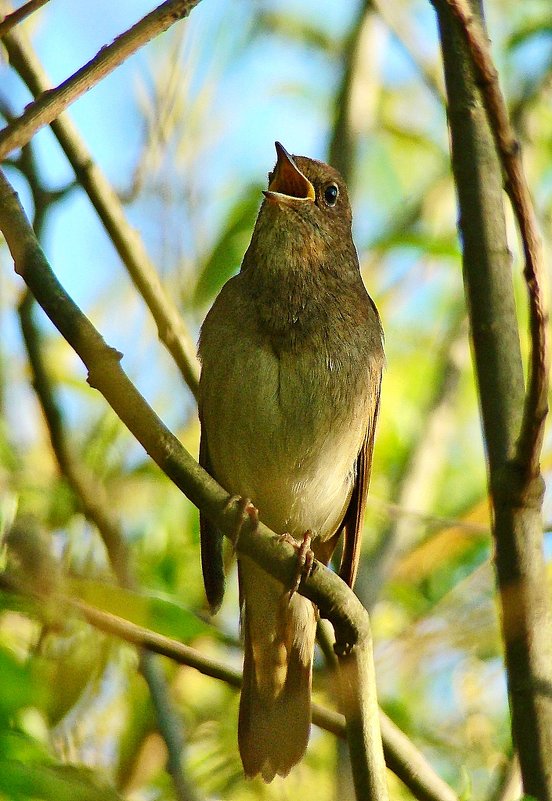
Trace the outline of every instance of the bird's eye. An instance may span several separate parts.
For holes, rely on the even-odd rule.
[[[324,199],[327,205],[332,207],[336,204],[339,192],[338,187],[335,183],[331,183],[325,188],[324,193]]]

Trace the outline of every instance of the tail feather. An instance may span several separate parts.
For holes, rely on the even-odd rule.
[[[264,594],[258,605],[247,589],[252,586],[249,565],[247,580],[243,581],[244,599],[243,627],[244,639],[244,672],[239,714],[238,741],[245,774],[250,778],[260,773],[266,782],[270,782],[276,774],[286,776],[294,765],[302,759],[306,749],[310,732],[312,664],[316,623],[313,605],[298,594],[282,604],[283,587],[262,573],[261,584],[256,583],[256,591]],[[244,571],[240,564],[240,579]]]

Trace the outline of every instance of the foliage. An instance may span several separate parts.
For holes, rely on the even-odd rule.
[[[170,31],[142,57],[104,81],[83,104],[82,125],[94,153],[120,194],[193,334],[221,285],[239,266],[260,200],[260,182],[272,164],[271,141],[276,138],[295,151],[322,158],[331,136],[331,117],[347,66],[353,75],[347,102],[353,157],[350,184],[355,215],[355,233],[365,281],[383,316],[388,358],[358,593],[371,608],[381,704],[459,794],[490,799],[500,785],[512,750],[493,585],[483,449],[465,325],[455,207],[433,18],[430,6],[419,1],[368,4],[322,15],[315,3],[221,3],[210,12],[201,3],[185,30]],[[22,282],[10,273],[6,251],[0,278],[0,532],[6,536],[16,518],[38,534],[23,551],[7,539],[2,558],[20,578],[39,588],[61,587],[70,596],[190,644],[233,667],[239,666],[238,601],[230,553],[228,591],[219,616],[208,623],[200,578],[197,512],[151,463],[94,392],[85,387],[81,366],[43,318],[39,322],[40,346],[71,451],[101,484],[129,548],[137,586],[118,588],[103,540],[57,463],[30,376],[16,309]],[[175,793],[164,771],[167,756],[134,649],[91,628],[76,613],[22,598],[7,588],[0,598],[0,799],[172,799]],[[49,205],[39,233],[61,279],[112,344],[122,351],[133,379],[189,449],[197,453],[198,428],[193,400],[157,341],[149,319],[82,194],[70,187]],[[185,772],[201,796],[236,800],[342,797],[343,757],[332,735],[314,729],[306,759],[285,781],[269,786],[243,781],[236,747],[237,701],[234,689],[167,660],[162,666],[186,736]],[[552,207],[551,39],[547,0],[520,3],[488,2],[489,24],[540,217],[549,225]],[[40,213],[32,182],[52,191],[73,181],[48,133],[36,139],[34,173],[10,166],[30,213]],[[27,24],[39,53],[60,42],[49,6]],[[335,693],[324,659],[318,655],[315,680],[316,701],[332,706]],[[0,96],[3,108],[21,110],[28,99],[10,73]],[[82,27],[78,37],[78,66],[104,41]],[[361,24],[360,48],[351,53],[348,34]],[[63,18],[63,38],[76,35],[76,23]],[[548,479],[552,455],[548,435],[543,462]],[[409,792],[397,782],[393,797],[409,798]],[[514,271],[521,261],[513,232]],[[87,11],[99,26],[100,8]]]

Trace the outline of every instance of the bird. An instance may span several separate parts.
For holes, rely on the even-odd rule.
[[[327,565],[343,533],[340,575],[352,588],[356,576],[384,364],[383,333],[377,308],[365,288],[352,235],[352,213],[345,182],[337,170],[319,160],[290,154],[276,141],[277,156],[240,271],[223,286],[201,326],[198,350],[201,367],[199,390],[200,464],[231,494],[251,501],[263,522],[275,532],[302,543],[307,536],[315,558]],[[237,554],[241,623],[244,645],[243,679],[238,718],[238,745],[245,775],[271,781],[275,775],[286,776],[305,754],[310,732],[312,670],[317,618],[313,604],[297,592],[292,593],[248,558]],[[213,614],[219,609],[225,589],[222,534],[200,513],[201,558],[206,595]]]

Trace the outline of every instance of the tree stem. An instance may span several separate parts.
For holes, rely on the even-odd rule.
[[[459,202],[464,276],[482,418],[489,468],[489,487],[494,520],[495,563],[499,590],[513,738],[518,750],[525,793],[543,801],[552,800],[552,621],[542,542],[542,507],[543,485],[538,466],[546,406],[542,404],[543,387],[547,384],[546,317],[540,304],[541,293],[539,264],[528,282],[532,349],[529,390],[525,393],[510,263],[504,218],[501,167],[495,147],[502,141],[495,128],[504,124],[502,117],[483,105],[480,92],[481,79],[470,38],[462,26],[462,19],[451,11],[450,5],[466,6],[465,1],[433,0],[439,24],[447,90],[453,169]],[[471,0],[468,24],[481,26],[481,8],[475,0]],[[520,231],[533,230],[533,212],[521,211]],[[496,80],[494,67],[487,73]],[[499,91],[497,82],[492,95]]]

